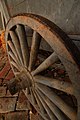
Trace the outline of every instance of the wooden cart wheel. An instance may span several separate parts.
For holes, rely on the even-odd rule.
[[[46,19],[36,15],[30,14],[25,14],[21,15],[18,15],[12,18],[11,19],[8,23],[6,29],[6,40],[7,50],[11,66],[16,77],[17,77],[21,80],[27,79],[26,80],[26,90],[23,90],[25,94],[29,100],[36,110],[44,120],[66,120],[70,119],[71,120],[75,120],[80,119],[80,95],[79,97],[80,89],[80,71],[79,67],[80,63],[80,56],[79,52],[77,48],[70,39],[63,31],[50,21]]]

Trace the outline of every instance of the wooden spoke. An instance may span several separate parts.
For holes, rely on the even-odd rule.
[[[43,100],[43,97],[42,99],[38,91],[36,91],[36,93],[40,100],[45,109],[47,113],[50,118],[50,120],[57,120],[57,119],[54,115],[50,109],[47,105],[45,101],[47,100]]]
[[[27,41],[26,34],[24,26],[20,25],[17,25],[17,29],[16,30],[19,40],[22,53],[24,64],[26,66],[28,66],[29,60],[29,52],[28,45]]]
[[[40,83],[44,85],[48,86],[52,88],[55,88],[56,89],[67,93],[73,95],[73,91],[74,93],[73,89],[72,84],[68,82],[62,81],[57,79],[46,77],[44,77],[40,75],[38,75],[34,76],[34,78],[35,82]]]
[[[66,119],[64,115],[60,110],[61,109],[57,109],[59,108],[53,103],[41,92],[37,89],[38,92],[40,96],[48,106],[54,114],[58,120],[66,120]]]
[[[43,106],[36,93],[35,91],[34,94],[35,97],[40,110],[43,114],[45,114],[45,110]]]
[[[44,120],[41,115],[39,115],[39,119],[42,120]]]
[[[17,54],[16,50],[12,42],[10,40],[8,41],[7,42],[7,43],[9,46],[11,50],[14,54],[18,62],[20,62],[19,59],[18,55]]]
[[[40,72],[41,72],[46,69],[51,65],[57,61],[58,59],[58,58],[55,52],[53,53],[43,62],[37,67],[39,68],[35,68],[37,69],[33,71],[32,74],[33,76],[39,73]]]
[[[56,95],[54,91],[53,91],[49,88],[43,85],[37,84],[36,87],[46,95],[57,107],[58,105],[58,108],[66,114],[70,119],[75,120],[76,118],[76,114],[75,110],[66,104],[60,97]]]
[[[33,104],[31,97],[31,95],[27,95],[24,89],[23,91],[24,93],[30,102],[35,108],[40,115],[45,119],[43,120],[50,120],[47,115],[42,113],[37,106]]]
[[[20,71],[20,67],[13,61],[10,62],[12,66],[13,66],[19,71]]]
[[[16,64],[17,62],[17,60],[14,54],[10,51],[8,52],[10,57],[15,61]]]
[[[36,62],[38,52],[41,40],[41,36],[35,31],[34,30],[32,41],[31,49],[30,56],[29,68],[30,72],[33,68]]]
[[[33,93],[34,90],[30,89],[31,93],[31,98],[34,105],[36,105],[36,101],[35,97]]]
[[[14,73],[16,77],[20,74],[20,72],[16,72]]]
[[[20,46],[16,33],[12,31],[10,31],[10,35],[12,39],[12,41],[15,47],[17,53],[22,64],[23,66],[23,62],[21,50]]]
[[[25,93],[26,98],[28,94],[29,96],[30,94],[30,88],[29,91],[27,87],[25,90],[21,90]]]
[[[29,87],[25,88],[27,89],[27,93],[29,96],[30,92],[30,88]]]

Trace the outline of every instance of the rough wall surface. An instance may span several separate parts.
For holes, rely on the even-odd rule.
[[[80,0],[15,0],[15,3],[14,0],[5,0],[7,5],[8,5],[8,9],[11,15],[12,16],[19,13],[32,13],[40,15],[50,20],[55,23],[66,32],[68,33],[66,34],[80,34]]]

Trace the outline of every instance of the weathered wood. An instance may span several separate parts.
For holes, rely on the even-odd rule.
[[[10,51],[8,52],[10,57],[17,63],[17,60],[14,54]]]
[[[0,113],[5,113],[9,112],[14,111],[17,98],[15,97],[11,98],[7,98],[3,97],[4,98],[0,98]]]
[[[5,21],[2,10],[1,12],[1,16],[3,29],[4,31],[6,29],[6,25]]]
[[[30,92],[31,90],[31,98],[34,105],[36,105],[36,101],[35,97],[33,93],[34,90],[31,89]]]
[[[28,66],[29,62],[29,50],[27,40],[27,38],[24,26],[20,25],[17,25],[17,27],[16,31],[18,35],[19,40],[22,53],[22,55],[25,67],[26,66]]]
[[[37,89],[37,93],[38,92],[40,96],[48,106],[54,114],[58,120],[66,120],[65,116],[64,115],[57,106],[53,103],[41,92]]]
[[[28,110],[21,110],[23,111],[19,111],[9,112],[9,113],[5,115],[5,120],[28,120]]]
[[[39,108],[42,113],[45,114],[45,110],[39,98],[36,93],[35,91],[34,94],[35,97]]]
[[[55,88],[56,89],[67,93],[73,95],[74,91],[73,90],[72,84],[65,81],[62,81],[58,79],[51,78],[38,75],[37,74],[34,78],[34,81],[38,83],[40,83],[44,85],[48,86],[52,88]]]
[[[2,13],[4,16],[6,23],[7,23],[10,18],[10,14],[8,10],[7,6],[5,2],[5,0],[0,0],[0,8],[2,12]]]
[[[40,115],[45,119],[43,120],[49,120],[49,116],[48,118],[47,114],[45,114],[41,113],[41,112],[38,107],[37,105],[34,105],[31,99],[31,95],[27,95],[25,90],[23,90],[24,93],[30,102],[35,108]]]
[[[23,62],[23,66],[18,66],[21,68],[22,68],[20,73],[21,75],[21,72],[25,79],[27,79],[26,83],[29,83],[30,80],[30,84],[28,84],[28,86],[29,90],[33,88],[34,90],[37,89],[44,95],[48,98],[47,102],[45,102],[44,97],[40,97],[41,100],[44,101],[46,108],[47,109],[46,114],[42,113],[41,112],[38,104],[33,104],[34,102],[32,101],[33,97],[31,97],[31,90],[29,94],[26,94],[31,103],[37,111],[45,120],[49,120],[50,114],[50,110],[52,115],[52,108],[53,104],[59,109],[61,110],[62,114],[64,114],[69,118],[73,120],[77,119],[77,114],[76,109],[71,107],[68,105],[67,104],[64,99],[61,99],[61,98],[63,94],[58,94],[61,96],[58,96],[56,92],[61,89],[56,86],[56,83],[60,87],[60,82],[57,83],[57,80],[55,80],[55,88],[53,86],[51,89],[51,79],[46,82],[44,79],[45,83],[45,84],[37,82],[35,82],[35,75],[45,70],[59,59],[59,61],[65,68],[66,73],[68,74],[72,84],[70,85],[74,85],[69,89],[74,89],[74,92],[78,94],[79,95],[80,76],[79,73],[80,71],[78,66],[80,66],[80,55],[78,50],[76,47],[66,34],[59,28],[53,23],[52,23],[48,20],[39,16],[28,14],[29,15],[25,15],[17,16],[15,17],[10,20],[6,29],[7,31],[12,30],[14,31],[16,25],[19,24],[23,25],[25,28],[25,26],[29,26],[32,30],[33,31],[35,31],[42,36],[44,41],[49,44],[49,45],[54,52],[43,62],[36,68],[36,70],[35,71],[32,67],[33,72],[32,72],[24,66],[24,62]],[[65,82],[63,87],[62,89],[67,93],[66,91],[70,92],[71,91],[65,90],[64,85],[65,87],[66,85],[66,90],[69,84],[67,84],[65,85],[66,82]],[[73,95],[73,93],[72,91],[68,97],[72,95]],[[75,93],[75,95],[79,103],[78,95],[77,97]],[[14,42],[15,37],[10,41]],[[23,60],[23,56],[21,56],[22,60]],[[41,101],[42,106],[44,107],[44,106]],[[50,107],[48,103],[48,101],[50,103]],[[17,42],[19,45],[20,48],[20,44]],[[15,35],[17,38],[19,37]],[[20,78],[24,78],[22,77],[20,76]],[[38,98],[39,100],[39,96],[38,94]],[[61,93],[63,93],[64,92],[59,92]],[[26,89],[25,92],[27,92]],[[57,114],[54,115],[57,116]],[[54,70],[56,69],[55,67]],[[76,81],[77,78],[77,83]],[[59,89],[57,90],[56,90],[55,89]],[[67,96],[65,93],[64,94]],[[35,94],[34,97],[35,99]],[[49,83],[49,87],[48,85]],[[77,87],[78,85],[78,89]],[[19,39],[18,40],[19,42]],[[8,50],[9,52],[9,49]],[[14,67],[13,68],[14,70]],[[14,73],[15,75],[15,72]],[[51,118],[52,120],[52,117]]]
[[[19,41],[15,32],[11,31],[9,31],[10,35],[12,39],[12,41],[14,45],[15,48],[20,60],[22,65],[23,65],[23,59],[21,49],[19,42]]]
[[[21,64],[17,53],[15,48],[12,42],[10,40],[8,41],[7,42],[7,43],[9,47],[8,50],[10,48],[12,53],[13,53],[16,58],[19,64],[20,63]],[[9,50],[9,52],[10,52],[10,51]]]
[[[19,72],[20,70],[20,68],[18,64],[17,64],[13,61],[10,62],[13,67],[15,67]]]
[[[31,105],[32,105],[35,106],[34,107],[37,111],[44,119],[44,120],[48,120],[46,116],[46,114],[42,114],[40,111],[38,106],[33,104],[31,97],[31,95],[29,94],[27,94],[27,89],[23,90],[23,91],[25,95],[28,99],[31,104],[30,106],[30,103],[29,105],[29,109],[32,110],[32,109]]]
[[[76,115],[77,115],[74,109],[72,108],[63,101],[60,97],[55,94],[55,92],[54,92],[49,88],[43,85],[42,85],[39,84],[35,86],[50,99],[57,107],[58,105],[58,108],[66,114],[70,119],[75,120],[76,119]]]
[[[18,101],[17,100],[16,110],[20,110],[18,111],[23,110],[29,110],[28,103],[29,105],[29,102],[27,98],[23,92],[21,92],[23,91],[19,92]]]
[[[33,33],[32,42],[30,55],[29,70],[31,71],[34,67],[36,62],[37,57],[40,44],[41,40],[41,36],[35,31]]]
[[[57,61],[58,59],[58,58],[55,52],[53,53],[43,62],[36,68],[37,69],[33,71],[32,74],[33,76],[39,73],[40,72],[41,72],[46,69],[51,65]]]
[[[47,105],[45,101],[44,102],[43,97],[42,99],[40,95],[38,91],[38,94],[36,90],[36,93],[40,100],[42,104],[50,118],[50,120],[57,120],[57,119],[50,109]]]

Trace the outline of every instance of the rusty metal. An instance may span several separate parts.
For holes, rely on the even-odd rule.
[[[80,103],[80,99],[79,95],[80,91],[80,54],[77,48],[74,44],[64,32],[54,24],[46,19],[36,15],[29,14],[25,14],[23,15],[19,15],[12,18],[11,19],[7,25],[6,30],[6,39],[7,51],[11,66],[15,75],[18,79],[19,80],[17,80],[22,87],[19,89],[26,89],[24,90],[23,90],[26,96],[31,103],[37,111],[42,117],[43,119],[48,120],[58,119],[63,120],[71,119],[72,120],[78,119],[79,120],[80,116],[80,109],[79,107]],[[42,60],[40,59],[39,54],[44,54],[39,52],[41,49],[41,42],[42,40],[46,42],[46,44],[50,46],[52,50],[47,57]],[[61,76],[53,75],[54,71],[51,69],[55,70],[54,64],[59,64],[60,62],[63,68],[64,66],[64,71],[65,71],[68,77],[69,81],[66,81],[66,76],[62,77]],[[77,105],[77,108],[73,107],[74,105],[72,104],[68,105],[68,99],[66,102],[63,98],[64,94],[67,98],[72,98],[72,96],[76,96],[74,98],[77,102],[76,107]],[[33,42],[29,43],[30,42],[27,36],[26,26],[30,28],[33,33],[32,37],[32,41]],[[49,75],[48,72],[53,72],[53,73]],[[16,58],[17,59],[19,60],[17,62]],[[53,109],[52,105],[53,106],[55,107]],[[23,28],[24,26],[24,30],[23,32]],[[26,35],[27,39],[25,37]],[[57,71],[56,74],[58,74]],[[12,56],[11,54],[12,51]]]

